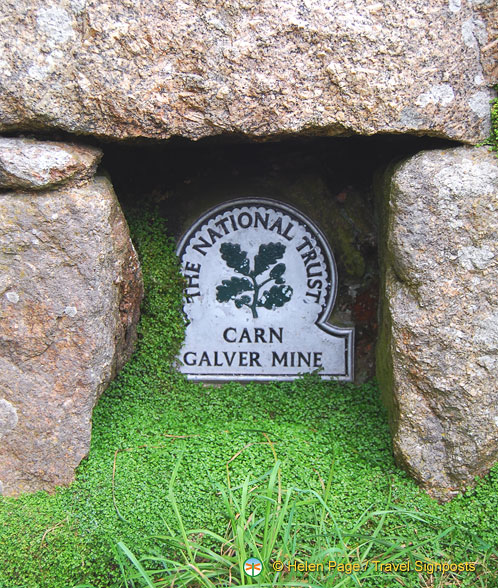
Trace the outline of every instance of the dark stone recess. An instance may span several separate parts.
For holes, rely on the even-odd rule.
[[[423,149],[442,148],[452,144],[446,141],[408,136],[387,135],[370,137],[301,139],[256,144],[218,139],[207,139],[195,143],[180,139],[161,143],[105,144],[103,165],[110,174],[116,192],[124,207],[147,201],[156,205],[158,213],[166,218],[171,234],[177,239],[199,215],[214,205],[233,198],[251,196],[268,197],[290,203],[307,215],[323,230],[333,250],[338,270],[338,295],[330,321],[337,325],[355,325],[355,376],[358,383],[375,375],[375,360],[374,355],[378,324],[379,275],[377,241],[377,220],[372,187],[375,172],[394,160],[406,157]]]

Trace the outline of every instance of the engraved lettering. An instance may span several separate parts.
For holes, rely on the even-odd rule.
[[[238,222],[239,226],[243,229],[249,228],[252,224],[252,216],[248,213],[241,213],[238,217]]]
[[[285,229],[282,234],[283,237],[289,241],[291,241],[294,237],[289,235],[290,230],[295,226],[291,223],[289,223]]]
[[[256,328],[254,329],[255,343],[263,342],[261,343],[266,343],[266,340],[264,336],[264,329],[262,328]]]
[[[205,350],[202,354],[201,358],[198,365],[201,366],[203,365],[210,366],[212,365],[209,359],[209,356],[207,352]]]
[[[276,230],[276,232],[280,235],[282,235],[282,219],[280,216],[273,224],[270,228],[269,230],[272,231]]]
[[[336,327],[326,322],[337,293],[337,273],[333,255],[321,232],[310,219],[292,206],[256,196],[222,203],[203,214],[182,237],[177,249],[186,286],[184,312],[188,321],[183,348],[179,355],[181,370],[190,379],[205,381],[248,380],[291,380],[303,373],[318,370],[321,378],[339,380],[352,380],[353,328]]]
[[[230,343],[235,343],[236,341],[236,339],[229,339],[228,337],[229,331],[234,331],[232,332],[236,333],[236,329],[232,327],[228,327],[224,332],[223,335],[224,340]]]
[[[211,239],[212,244],[213,244],[219,239],[222,237],[222,234],[218,232],[211,228],[208,228],[208,233]]]
[[[259,224],[265,229],[268,229],[269,217],[270,216],[268,212],[266,213],[264,219],[263,217],[259,211],[255,212],[254,224],[254,228],[258,228]]]
[[[230,356],[230,358],[228,352],[224,352],[224,356],[228,366],[232,366],[232,364],[236,355],[236,352],[232,352]]]
[[[196,365],[196,353],[194,352],[188,352],[184,354],[183,358],[183,362],[185,365],[192,366]],[[188,356],[192,356],[194,357],[193,361],[191,360],[190,359]]]
[[[259,361],[260,353],[258,352],[251,351],[250,354],[250,367],[255,367],[253,366],[262,367]]]
[[[223,230],[225,235],[226,235],[230,232],[229,231],[226,226],[226,223],[227,225],[229,219],[225,218],[223,218],[215,222],[215,226],[220,227],[220,224]]]
[[[273,344],[273,338],[274,338],[281,343],[283,342],[283,328],[279,328],[279,332],[277,334],[277,332],[274,328],[270,327],[269,342]]]
[[[193,245],[193,249],[197,251],[203,255],[204,256],[206,255],[206,251],[204,251],[205,248],[209,248],[212,247],[212,243],[209,243],[204,237],[200,236],[199,237],[199,241],[201,242]]]
[[[311,242],[307,236],[303,236],[302,240],[304,241],[298,246],[296,248],[297,251],[302,251],[305,247],[309,247],[312,248],[312,246]]]
[[[283,352],[281,356],[282,357],[279,357],[277,352],[273,351],[272,354],[272,367],[274,367],[277,365],[282,365],[287,368],[287,352]]]

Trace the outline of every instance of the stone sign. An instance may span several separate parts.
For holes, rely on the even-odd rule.
[[[180,353],[181,371],[193,380],[291,380],[303,373],[317,371],[322,378],[351,381],[353,377],[353,343],[354,329],[334,327],[326,322],[334,304],[337,288],[337,273],[334,257],[323,234],[311,220],[289,205],[265,198],[244,198],[230,201],[211,209],[197,220],[180,241],[177,251],[187,283],[184,311],[188,321],[185,343]]]

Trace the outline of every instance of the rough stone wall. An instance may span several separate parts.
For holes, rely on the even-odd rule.
[[[481,62],[486,79],[491,83],[496,83],[498,80],[498,3],[494,0],[473,0],[472,3],[476,11],[476,17],[474,21],[474,26],[481,26],[480,23],[485,25],[481,28],[486,28],[486,33],[480,40],[477,35],[476,39],[480,46]]]
[[[378,378],[390,413],[395,455],[398,461],[417,480],[435,496],[444,500],[471,483],[475,476],[485,474],[498,458],[498,314],[498,158],[484,147],[423,152],[400,164],[384,178],[383,215],[385,221],[381,259],[383,279],[383,307],[377,366]]]
[[[317,0],[237,0],[157,1],[89,0],[4,0],[0,6],[0,37],[2,45],[0,64],[0,131],[57,129],[111,138],[150,137],[163,139],[176,135],[195,139],[225,133],[240,133],[257,138],[293,133],[338,135],[388,132],[425,134],[474,143],[486,137],[489,129],[489,103],[495,51],[494,0],[400,0],[396,2]]]
[[[291,135],[370,135],[378,133],[429,135],[473,144],[485,139],[489,131],[490,86],[497,81],[498,23],[496,0],[400,0],[396,2],[317,0],[175,0],[168,2],[117,0],[5,0],[0,5],[0,133],[64,131],[109,139],[185,137],[190,139],[229,134],[264,140]],[[142,292],[139,267],[123,217],[108,180],[94,176],[100,154],[84,147],[10,139],[0,139],[0,490],[10,494],[68,483],[89,445],[91,411],[100,393],[131,353]],[[493,374],[495,369],[496,284],[496,190],[493,160],[485,152],[465,150],[417,157],[399,168],[391,179],[384,262],[383,319],[379,356],[379,375],[390,410],[397,458],[424,486],[443,498],[487,470],[497,457],[496,419]]]
[[[59,144],[12,140],[12,148],[8,157],[6,142],[1,142],[0,162],[10,161],[9,191],[0,194],[0,491],[8,495],[43,489],[49,490],[72,481],[75,467],[89,451],[92,410],[100,394],[132,352],[142,292],[141,276],[137,258],[129,237],[127,225],[109,181],[103,176],[91,177],[100,156],[98,150]],[[27,189],[26,157],[35,147],[40,151],[38,159],[34,161],[30,173],[39,176],[41,161],[66,162],[66,167],[50,167],[56,185],[63,177],[68,182],[61,187],[44,184],[44,190],[40,190],[36,178],[31,190]],[[84,151],[89,176],[71,182],[74,169],[66,154],[78,158]],[[17,176],[22,189],[11,191]]]

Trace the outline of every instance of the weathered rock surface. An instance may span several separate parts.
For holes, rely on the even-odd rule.
[[[64,143],[38,141],[22,138],[0,138],[0,189],[47,189],[65,183],[71,180],[76,181],[93,177],[102,155],[101,150],[96,148]]]
[[[340,135],[353,133],[406,132],[444,137],[474,143],[488,136],[489,104],[494,45],[493,1],[462,2],[458,0],[400,0],[394,4],[363,0],[353,2],[330,0],[239,0],[232,2],[206,0],[182,2],[71,0],[43,2],[39,0],[5,0],[0,7],[0,37],[3,43],[0,64],[0,130],[58,129],[113,138],[145,137],[162,138],[178,135],[195,139],[222,133],[242,133],[255,137],[296,133]]]
[[[473,23],[484,22],[484,28],[479,24],[476,25],[486,29],[487,42],[481,46],[481,62],[486,78],[492,82],[498,81],[498,3],[494,0],[471,0],[476,10],[476,18]]]
[[[438,498],[445,499],[472,482],[474,476],[484,474],[498,459],[498,251],[498,159],[483,147],[424,152],[402,163],[387,175],[385,184],[386,198],[384,202],[386,215],[383,270],[385,287],[380,338],[378,349],[378,376],[390,414],[396,458],[419,482]]]
[[[67,186],[48,192],[9,192],[0,195],[0,478],[4,494],[13,495],[27,491],[48,490],[71,481],[76,467],[89,450],[92,410],[100,393],[131,354],[142,293],[141,275],[126,223],[109,181],[103,177],[97,177],[84,184]]]

